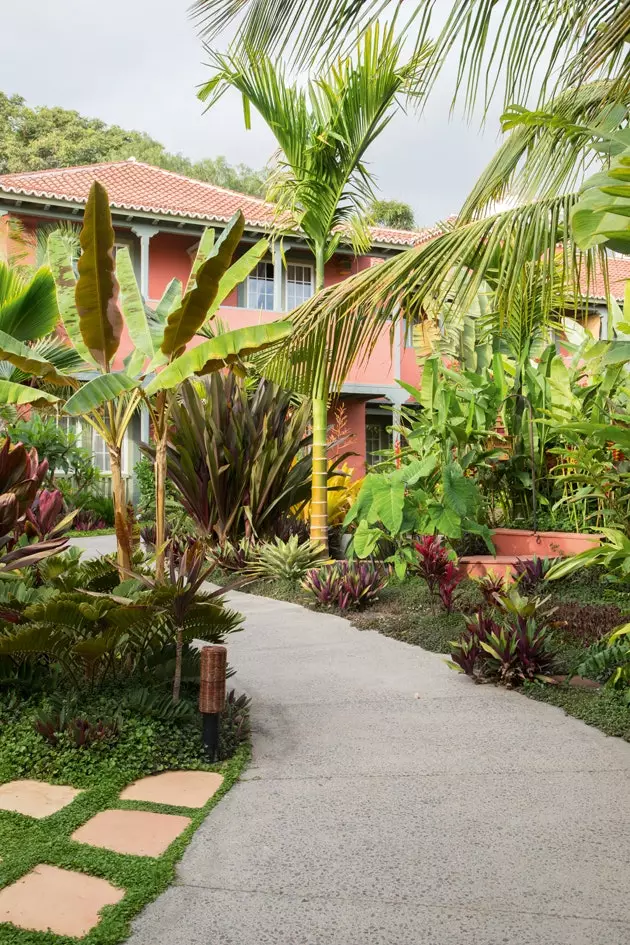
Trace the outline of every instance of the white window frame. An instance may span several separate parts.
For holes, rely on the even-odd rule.
[[[289,311],[301,304],[315,294],[315,283],[314,268],[311,263],[298,261],[288,261],[286,267],[286,283],[285,287],[286,301],[286,307]],[[299,267],[310,272],[310,294],[304,299],[296,300],[294,304],[289,300],[289,286],[292,284],[296,286],[301,286],[309,284],[303,281],[297,282],[295,279],[291,280],[289,274],[292,267]]]
[[[272,260],[263,260],[259,261],[254,269],[248,274],[245,285],[245,308],[266,311],[274,311],[274,264]],[[252,284],[255,278],[259,281],[263,281],[271,286],[271,303],[269,308],[259,306],[258,300],[255,296],[256,294]],[[258,269],[262,265],[271,267],[271,278],[265,276],[264,281],[255,275]]]
[[[57,417],[57,426],[62,421],[68,420],[70,429],[77,435],[77,445],[82,448],[89,450],[94,464],[99,470],[102,477],[111,477],[111,468],[106,470],[101,469],[95,462],[95,452],[93,448],[93,437],[96,435],[100,436],[94,428],[88,423],[82,424],[80,420],[74,420],[74,427],[72,427],[73,418],[61,415]],[[130,468],[131,447],[132,446],[128,428],[125,432],[122,445],[121,458],[121,472],[124,478],[131,475]]]

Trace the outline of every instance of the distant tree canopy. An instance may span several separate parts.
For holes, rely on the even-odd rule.
[[[405,230],[412,230],[415,226],[414,214],[411,206],[403,202],[394,200],[375,200],[371,207],[371,213],[375,223],[379,225]]]
[[[256,196],[264,196],[268,173],[266,169],[255,170],[244,164],[230,165],[223,156],[194,161],[181,155],[168,152],[162,144],[143,132],[126,130],[116,125],[108,125],[99,119],[87,118],[75,111],[56,107],[28,107],[22,97],[16,95],[9,97],[0,91],[0,173],[21,172],[110,161],[123,160],[129,157],[204,181]]]

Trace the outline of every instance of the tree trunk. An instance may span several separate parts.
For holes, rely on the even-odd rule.
[[[321,396],[314,396],[312,405],[313,419],[312,442],[312,486],[310,531],[311,539],[322,545],[327,553],[328,549],[328,523],[327,478],[328,465],[327,456],[327,397]]]
[[[328,405],[327,356],[325,342],[322,342],[319,363],[312,395],[312,480],[310,533],[311,539],[322,545],[328,554],[328,514],[327,491],[328,470],[327,449],[327,409]],[[324,246],[316,248],[316,261],[315,284],[316,291],[320,291],[324,285]]]
[[[174,704],[179,703],[180,699],[181,686],[182,666],[183,640],[183,628],[178,627],[176,637],[176,653],[172,700]]]
[[[166,413],[166,391],[159,391],[157,400],[158,427],[155,431],[156,438],[155,477],[156,523],[156,579],[160,581],[164,580],[165,572],[166,513],[165,509],[167,464],[167,432],[168,428]]]
[[[121,468],[121,450],[117,447],[109,447],[112,482],[112,496],[114,507],[115,529],[117,544],[117,564],[127,572],[131,570],[132,547],[130,526],[127,514],[126,498]]]
[[[166,513],[165,508],[166,470],[166,434],[156,441],[155,475],[156,521],[156,579],[160,581],[164,580],[165,572]]]

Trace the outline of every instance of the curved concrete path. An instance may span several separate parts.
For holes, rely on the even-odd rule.
[[[626,945],[630,942],[630,745],[606,736],[557,710],[491,686],[476,687],[447,668],[440,657],[374,633],[355,630],[345,620],[237,592],[230,597],[247,618],[246,630],[230,640],[230,661],[237,669],[236,686],[253,696],[254,758],[243,779],[218,805],[195,836],[179,868],[177,882],[136,921],[131,945]]]

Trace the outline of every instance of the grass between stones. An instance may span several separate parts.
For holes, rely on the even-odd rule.
[[[0,783],[18,778],[29,777],[82,788],[83,792],[68,806],[48,818],[37,820],[14,813],[0,811],[0,888],[13,883],[42,863],[99,877],[126,891],[121,903],[104,908],[100,923],[80,941],[86,945],[114,945],[128,937],[131,921],[143,907],[168,887],[174,877],[176,865],[195,831],[210,811],[239,778],[249,759],[249,744],[241,745],[232,759],[213,765],[202,764],[198,750],[186,750],[168,727],[145,722],[127,725],[127,735],[108,752],[104,745],[97,752],[70,747],[60,750],[46,744],[25,720],[13,724],[6,718],[0,720]],[[181,814],[191,819],[191,824],[163,855],[155,859],[114,853],[74,842],[70,838],[74,831],[99,812],[111,808]],[[133,780],[156,771],[178,766],[221,772],[225,781],[202,810],[142,802],[120,801],[120,792]],[[46,933],[26,931],[6,923],[0,925],[0,942],[4,945],[76,945],[77,939]],[[149,746],[148,741],[171,738],[171,745]]]

